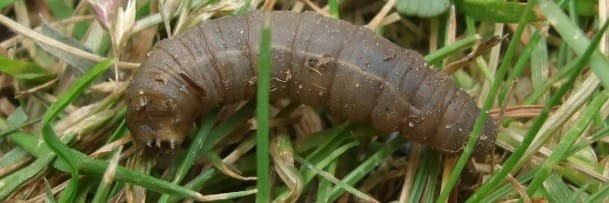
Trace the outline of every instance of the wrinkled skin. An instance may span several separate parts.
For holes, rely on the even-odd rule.
[[[370,122],[375,128],[386,132],[397,131],[414,141],[428,144],[433,148],[448,154],[460,153],[465,145],[474,123],[480,111],[468,94],[457,88],[449,75],[430,68],[417,52],[400,48],[369,30],[343,21],[328,18],[312,13],[272,12],[272,99],[286,98],[309,105],[327,108],[335,115],[357,122]],[[255,91],[259,38],[262,22],[262,12],[253,12],[246,15],[225,17],[201,23],[173,39],[159,42],[140,67],[126,92],[128,107],[127,119],[129,128],[138,145],[170,149],[184,141],[184,136],[191,131],[195,120],[212,108],[254,98]],[[482,158],[493,152],[496,133],[496,126],[492,120],[487,120],[482,134],[475,148],[474,155]]]

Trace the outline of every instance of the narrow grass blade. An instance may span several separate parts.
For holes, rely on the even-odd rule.
[[[329,0],[328,3],[330,9],[330,13],[331,17],[335,18],[336,19],[340,19],[339,10],[338,0]]]
[[[280,134],[272,140],[270,148],[270,153],[274,163],[273,165],[276,173],[277,173],[284,184],[288,187],[288,191],[280,195],[276,198],[274,202],[297,202],[303,191],[304,186],[304,182],[302,174],[297,170],[294,163],[295,155],[293,147],[289,137],[285,134]]]
[[[548,20],[562,37],[563,41],[578,54],[583,55],[586,49],[590,46],[590,42],[586,36],[576,24],[574,24],[558,5],[551,0],[539,0],[539,6],[540,10],[548,19]],[[606,65],[609,64],[609,60],[596,50],[590,58],[590,65],[593,71],[598,77],[601,83],[605,88],[609,88],[609,71]]]
[[[505,84],[512,84],[515,79],[520,76],[523,71],[527,66],[527,62],[528,62],[533,50],[537,45],[541,37],[541,32],[537,31],[533,33],[529,43],[525,46],[524,50],[518,59],[516,63],[513,68],[513,70],[505,81]],[[499,93],[497,101],[498,101],[498,106],[503,106],[509,91],[512,87],[508,85],[505,85],[501,92]]]
[[[395,138],[385,145],[387,146],[381,148],[372,155],[365,161],[358,166],[358,167],[354,169],[341,180],[341,185],[343,183],[349,185],[355,184],[356,182],[360,180],[389,156],[403,144],[405,143],[404,138],[400,137]],[[334,202],[343,192],[345,188],[338,186],[333,188],[331,194],[330,198],[330,202]]]
[[[595,96],[585,111],[582,116],[566,134],[561,140],[561,142],[554,149],[552,154],[541,167],[533,180],[529,185],[527,189],[527,193],[532,196],[540,188],[542,184],[551,173],[553,168],[562,160],[566,158],[565,155],[568,154],[572,146],[582,134],[592,120],[595,114],[599,111],[601,107],[609,98],[609,92],[604,91]]]
[[[533,9],[533,5],[535,5],[535,1],[530,1],[524,11],[524,15],[521,16],[517,29],[511,42],[506,51],[503,61],[496,74],[495,79],[492,84],[489,93],[479,116],[470,135],[466,148],[456,164],[455,169],[447,183],[445,189],[444,187],[437,201],[439,203],[447,201],[449,194],[456,183],[461,173],[473,150],[474,145],[480,135],[483,125],[483,123],[486,119],[488,115],[488,111],[494,102],[494,99],[501,84],[501,78],[504,78],[509,67],[521,37],[526,25],[526,21]],[[480,192],[484,194],[491,192],[491,187],[495,187],[498,181],[502,180],[507,175],[507,171],[500,174],[496,174],[474,194],[470,200],[478,198],[486,195],[476,196],[476,194]],[[495,181],[495,183],[490,184],[490,181]]]
[[[455,42],[455,43],[445,46],[429,54],[424,57],[424,60],[432,64],[434,64],[442,60],[446,57],[460,50],[473,45],[476,41],[480,39],[480,36],[476,35],[470,35],[463,39]]]
[[[512,192],[514,192],[514,185],[510,184],[505,184],[483,198],[481,202],[496,202],[503,198],[504,198]],[[533,179],[534,175],[536,174],[538,170],[534,169],[530,171],[521,175],[521,176],[517,177],[518,182],[522,184],[523,184]]]
[[[606,202],[607,199],[609,199],[609,185],[606,185],[603,187],[598,191],[590,196],[586,203],[597,203]]]
[[[546,193],[545,191],[546,197],[544,198],[550,201],[548,202],[561,202],[565,200],[569,199],[569,197],[573,196],[573,191],[569,189],[569,186],[561,179],[563,178],[556,174],[550,174],[552,175],[548,176],[545,182],[544,186]]]
[[[57,201],[55,201],[51,186],[50,185],[48,182],[48,181],[45,177],[44,181],[45,189],[45,202],[50,203],[54,203]]]
[[[122,145],[121,147],[115,151],[110,162],[110,164],[103,176],[101,181],[98,186],[92,201],[90,202],[95,203],[101,203],[109,201],[107,200],[110,189],[113,184],[114,180],[114,176],[116,172],[116,169],[119,163],[120,154],[122,151]]]
[[[260,45],[259,67],[258,71],[256,120],[257,120],[257,145],[256,149],[257,165],[257,185],[258,193],[256,197],[256,202],[261,203],[266,203],[271,200],[270,193],[270,176],[269,172],[270,164],[268,147],[269,149],[269,115],[270,93],[271,61],[271,12],[265,12]]]
[[[108,69],[113,62],[112,60],[107,60],[97,65],[90,71],[78,79],[76,81],[71,88],[61,95],[60,95],[55,103],[51,105],[43,117],[43,123],[42,132],[44,140],[49,147],[55,153],[63,160],[67,162],[71,170],[72,178],[69,185],[64,194],[67,194],[58,200],[61,202],[73,202],[75,195],[75,191],[77,187],[79,177],[78,173],[78,169],[74,162],[75,157],[70,157],[70,148],[65,143],[61,142],[55,133],[53,128],[51,127],[51,123],[58,114],[84,91],[93,81],[96,78]]]
[[[3,56],[0,56],[0,71],[5,73],[16,79],[21,80],[24,84],[28,85],[41,84],[50,80],[56,77],[56,75],[51,73],[47,70],[37,64],[9,59]]]
[[[317,196],[316,203],[323,203],[328,202],[331,194],[330,194],[332,187],[332,182],[326,179],[323,179],[319,180],[319,186]],[[327,168],[327,172],[333,175],[336,171],[338,161],[333,161]]]
[[[303,158],[299,156],[296,156],[296,160],[300,163],[314,171],[318,174],[331,182],[335,184],[343,190],[345,190],[349,192],[357,197],[367,201],[368,202],[378,202],[368,195],[361,192],[355,188],[348,184],[343,181],[339,180],[335,177],[322,170],[317,168]],[[331,198],[334,199],[329,202],[334,202],[335,198]]]
[[[0,1],[0,9],[2,9],[7,6],[13,3],[14,3],[15,0],[7,0],[3,1]]]
[[[202,127],[199,130],[195,136],[187,152],[185,157],[183,158],[172,182],[175,184],[179,184],[187,174],[188,172],[199,156],[203,148],[206,144],[207,139],[212,129],[216,115],[217,111],[213,111],[207,117],[203,123]],[[159,202],[167,202],[170,196],[167,194],[163,194],[159,200]]]
[[[29,153],[37,157],[37,160],[27,166],[0,179],[0,200],[4,200],[16,189],[23,184],[28,182],[32,178],[42,173],[48,166],[50,162],[56,158],[55,154],[45,145],[41,145],[38,139],[36,139],[33,135],[22,133],[11,133],[11,139],[21,146],[25,150]],[[64,141],[69,141],[75,136],[65,136]]]

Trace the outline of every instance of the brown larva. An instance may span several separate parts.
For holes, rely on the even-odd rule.
[[[448,154],[459,153],[464,147],[474,123],[480,111],[467,93],[457,88],[449,75],[429,68],[418,52],[401,48],[365,28],[322,16],[311,12],[299,13],[277,11],[272,13],[272,75],[272,99],[286,98],[309,105],[326,108],[336,115],[357,122],[369,122],[377,129],[387,132],[396,131],[416,142],[429,144],[433,148]],[[127,120],[129,128],[137,144],[141,146],[171,148],[183,142],[185,136],[192,128],[193,122],[212,108],[240,101],[253,99],[255,95],[255,80],[262,21],[262,12],[252,12],[245,15],[225,17],[201,23],[171,40],[161,40],[139,68],[126,92],[128,107]],[[473,154],[481,158],[493,150],[497,127],[489,118]]]

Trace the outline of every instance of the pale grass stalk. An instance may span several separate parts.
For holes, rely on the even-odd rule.
[[[401,191],[399,199],[399,203],[406,203],[410,197],[410,193],[412,190],[413,185],[416,173],[420,165],[421,145],[419,144],[413,143],[412,153],[409,157],[409,162],[404,180]]]
[[[609,16],[609,0],[598,0],[598,5],[599,25],[602,25],[608,20]],[[601,52],[602,53],[606,55],[609,51],[609,32],[605,32],[599,44],[599,48]]]
[[[172,30],[170,23],[171,19],[173,16],[177,8],[180,1],[172,0],[160,0],[158,1],[159,9],[160,13],[163,20],[163,22],[168,38],[170,39],[173,37]]]
[[[50,26],[55,26],[71,24],[87,21],[94,19],[94,15],[84,15],[82,16],[76,16],[49,23]],[[17,45],[18,42],[24,39],[24,35],[17,35],[12,37],[11,37],[1,42],[0,43],[0,48],[4,49],[8,49]],[[32,30],[39,32],[42,30],[42,26],[38,26]]]
[[[514,170],[518,170],[544,145],[546,140],[553,135],[553,133],[563,125],[583,104],[588,101],[590,96],[595,92],[600,83],[599,79],[597,78],[596,74],[589,74],[588,76],[580,87],[574,88],[574,93],[570,95],[568,99],[559,108],[559,109],[546,120],[536,135],[534,140],[523,156],[519,161]]]
[[[89,155],[93,158],[95,158],[107,153],[108,153],[121,147],[131,142],[132,141],[131,136],[126,136],[105,145],[101,147],[91,154]]]
[[[488,69],[493,76],[494,76],[499,66],[502,45],[503,44],[499,43],[491,49],[489,56],[488,62],[484,57],[476,57],[476,65],[480,68],[484,68]],[[491,80],[484,80],[481,89],[478,94],[478,98],[477,105],[482,106],[488,94],[493,81]],[[494,30],[494,35],[499,36],[504,36],[504,23],[496,23]]]
[[[390,14],[386,16],[385,15],[385,19],[384,17],[382,21],[381,21],[379,26],[384,26],[400,21],[402,19],[400,15],[396,12],[394,12]]]
[[[393,6],[395,4],[396,0],[388,0],[384,5],[382,8],[376,15],[365,27],[372,30],[376,30],[378,28],[382,21],[387,15]]]
[[[0,15],[0,23],[6,26],[17,33],[22,35],[36,42],[50,46],[88,60],[99,62],[106,60],[108,60],[108,58],[93,54],[77,48],[73,47],[49,37],[46,36],[34,31],[33,30],[22,25],[3,15]],[[139,67],[139,63],[123,62],[118,62],[118,66],[127,69],[134,69]]]
[[[515,126],[512,125],[510,128],[506,128],[502,131],[505,136],[510,138],[497,139],[496,145],[508,151],[513,152],[518,144],[522,141],[525,128],[517,130]],[[586,176],[597,180],[601,182],[609,182],[609,177],[603,175],[593,169],[588,168],[577,163],[571,158],[567,158],[563,164],[568,170],[575,170]],[[528,164],[540,165],[551,155],[553,151],[546,147],[541,147],[538,151],[537,156],[533,156],[527,159]]]
[[[521,184],[520,184],[518,180],[511,175],[508,175],[506,178],[509,183],[510,183],[522,198],[525,203],[533,203],[532,199],[530,198],[526,192],[526,188]]]
[[[329,17],[331,16],[327,10],[325,10],[309,0],[299,0],[303,2],[312,9],[316,12],[324,16]]]

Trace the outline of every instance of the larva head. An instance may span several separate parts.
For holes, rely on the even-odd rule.
[[[142,73],[137,74],[126,91],[127,111],[126,119],[128,127],[137,145],[146,148],[159,148],[162,150],[173,150],[183,142],[186,135],[193,129],[193,122],[198,114],[197,110],[189,108],[197,105],[193,103],[193,98],[184,95],[179,92],[171,82],[160,80],[152,80],[156,76],[152,76],[160,73],[146,73],[146,70],[141,70]]]

